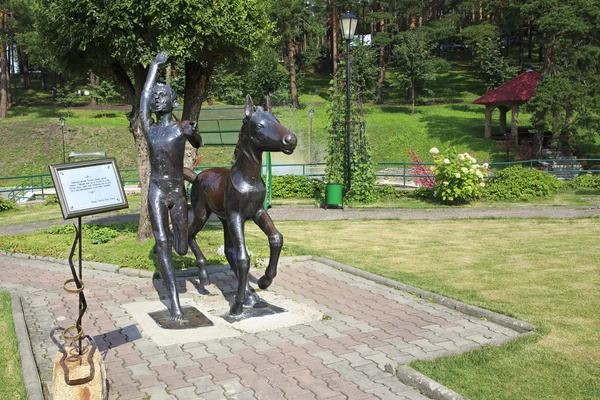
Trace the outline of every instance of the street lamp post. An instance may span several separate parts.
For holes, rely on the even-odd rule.
[[[64,128],[66,123],[66,119],[64,117],[60,117],[59,119],[59,123],[61,127],[62,139],[62,146],[63,160],[63,164],[66,163],[65,143]]]
[[[311,108],[309,111],[309,118],[310,122],[309,127],[309,137],[308,156],[308,162],[310,165],[311,161],[312,143],[312,135],[313,123],[314,113],[314,109]]]
[[[346,112],[347,158],[347,177],[346,181],[347,185],[347,191],[349,191],[351,187],[351,152],[350,113],[350,102],[351,96],[350,73],[350,43],[354,36],[355,28],[356,30],[358,19],[352,14],[348,12],[342,16],[340,22],[340,26],[343,38],[346,40],[346,54],[347,58],[346,63],[346,84],[347,88],[346,99]]]

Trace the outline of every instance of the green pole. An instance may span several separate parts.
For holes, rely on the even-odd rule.
[[[266,188],[265,198],[264,200],[263,207],[266,211],[271,205],[272,203],[272,173],[271,160],[271,156],[270,152],[266,152],[265,162],[266,170],[266,180],[265,184]]]

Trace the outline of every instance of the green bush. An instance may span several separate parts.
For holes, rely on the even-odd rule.
[[[280,176],[273,176],[272,183],[272,194],[273,198],[313,198],[315,195],[315,184],[313,184],[312,180],[305,176],[297,175],[284,175]]]
[[[527,200],[533,197],[547,197],[552,195],[558,191],[562,186],[561,182],[549,173],[533,169],[527,169],[520,166],[512,166],[496,173],[493,179],[488,186],[488,192],[490,200]]]
[[[435,147],[430,150],[436,165],[432,168],[435,174],[436,182],[433,188],[433,193],[435,198],[446,204],[465,204],[483,196],[485,184],[483,181],[484,174],[488,167],[488,163],[478,164],[476,159],[468,153],[457,154],[454,150],[450,152],[445,156]]]
[[[13,201],[4,199],[5,198],[0,197],[0,212],[11,210],[16,208],[17,207],[15,203]]]
[[[379,200],[392,200],[397,198],[402,197],[402,193],[400,191],[396,190],[394,186],[390,185],[377,185],[379,186],[375,186],[375,194]]]
[[[101,244],[109,242],[112,239],[119,236],[119,231],[106,226],[98,225],[91,225],[83,224],[82,227],[84,238],[89,238],[92,244]],[[75,227],[69,223],[64,225],[58,225],[47,228],[43,230],[43,233],[60,235],[65,234],[75,234]]]
[[[574,181],[569,182],[566,186],[572,189],[600,189],[600,175],[582,175],[577,177]]]
[[[45,206],[51,206],[59,204],[58,196],[54,195],[47,195],[45,200],[44,203]]]

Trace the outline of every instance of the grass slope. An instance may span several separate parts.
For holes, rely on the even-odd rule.
[[[444,150],[451,147],[477,154],[479,158],[489,157],[491,161],[503,159],[495,143],[484,139],[484,107],[469,104],[484,92],[483,86],[474,76],[468,54],[448,53],[450,69],[442,72],[431,86],[434,96],[421,98],[415,115],[411,117],[405,91],[392,86],[394,71],[389,69],[385,85],[385,105],[364,105],[367,132],[374,159],[380,162],[409,161],[407,149],[415,150],[424,159],[428,158],[427,150],[434,146]],[[49,104],[36,106],[27,104],[47,103],[53,101],[48,94],[30,90],[19,94],[23,105],[11,107],[8,118],[0,121],[0,133],[4,144],[0,149],[0,176],[8,176],[47,173],[47,165],[62,162],[62,134],[57,118],[69,114],[65,131],[66,154],[72,151],[106,150],[108,155],[116,158],[120,168],[136,167],[135,147],[126,116],[128,106],[116,106],[104,113],[100,108],[74,107],[68,110]],[[312,152],[310,161],[324,161],[329,124],[326,109],[330,77],[306,72],[301,83],[300,109],[296,110],[285,107],[275,107],[274,113],[282,123],[300,137],[296,157],[285,158],[288,163],[308,162],[308,147],[310,132],[308,110],[313,108],[315,112],[312,129]],[[200,150],[202,165],[222,166],[231,164],[233,147],[206,147]],[[526,124],[528,117],[521,113],[521,125]],[[243,116],[240,112],[240,127]]]

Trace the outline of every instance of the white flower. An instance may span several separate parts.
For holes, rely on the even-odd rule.
[[[470,171],[465,167],[463,167],[462,166],[461,171],[466,174],[467,173]]]
[[[460,178],[461,177],[460,173],[456,173],[455,176],[456,178]]]
[[[478,170],[477,170],[475,174],[476,174],[477,177],[482,178],[483,176],[482,172]]]
[[[487,169],[488,167],[489,169],[489,164],[487,163],[483,163],[482,166]]]
[[[434,155],[435,155],[439,154],[439,150],[435,147],[434,147],[430,149],[429,152]]]
[[[484,187],[485,187],[485,183],[484,182],[480,182],[479,185],[479,186]]]
[[[444,164],[450,164],[449,158],[448,160],[447,158],[443,160]]]
[[[460,160],[464,160],[465,157],[464,154],[459,154],[458,157]]]

